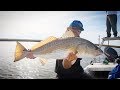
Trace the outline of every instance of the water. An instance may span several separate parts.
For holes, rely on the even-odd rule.
[[[16,45],[16,42],[12,41],[14,42],[0,42],[0,52],[1,50],[0,55],[0,79],[54,79],[56,77],[56,73],[54,72],[55,66],[55,62],[57,61],[53,59],[49,60],[48,61],[45,65],[46,66],[42,66],[38,57],[34,59],[29,59],[25,58],[20,61],[16,62],[12,62],[14,61],[14,53]],[[93,58],[83,58],[81,62],[81,64],[83,68],[87,66]],[[32,42],[21,42],[27,49],[31,47],[31,46],[35,44],[35,41],[34,43]],[[103,61],[104,56],[101,56],[97,58],[99,62],[99,59],[102,59]],[[119,51],[119,49],[116,50]]]

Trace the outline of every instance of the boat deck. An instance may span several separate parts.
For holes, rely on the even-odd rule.
[[[89,65],[84,68],[85,72],[91,75],[97,79],[101,79],[99,78],[103,79],[107,79],[108,75],[108,73],[118,64],[114,63],[108,63],[107,65],[102,63],[93,63],[93,65]]]
[[[108,65],[101,63],[93,63],[93,65],[91,65],[91,64],[85,67],[84,70],[87,71],[85,70],[94,71],[110,71],[118,64],[110,63],[106,64]]]

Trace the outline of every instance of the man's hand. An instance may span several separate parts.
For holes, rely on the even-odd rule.
[[[65,69],[67,69],[71,67],[72,65],[71,61],[72,63],[72,61],[77,59],[77,58],[76,54],[72,52],[73,53],[69,53],[69,55],[64,59],[63,60],[62,64]]]
[[[77,59],[77,57],[75,53],[72,52],[70,53],[69,54],[66,58],[67,60],[71,62],[72,61]]]
[[[37,58],[34,56],[33,57],[33,53],[32,52],[28,52],[28,55],[27,53],[26,58],[33,59]]]

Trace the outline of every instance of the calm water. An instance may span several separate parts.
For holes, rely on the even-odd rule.
[[[16,42],[12,41],[14,42],[0,42],[0,52],[1,50],[0,55],[0,78],[3,79],[54,79],[56,77],[56,73],[54,72],[55,64],[56,60],[53,59],[49,60],[48,61],[45,65],[46,66],[42,66],[39,59],[40,58],[30,59],[25,58],[20,61],[16,62],[12,62],[14,61],[14,53],[16,45]],[[81,64],[83,68],[87,66],[90,62],[90,61],[94,59],[91,58],[83,58],[81,62]],[[35,44],[36,43],[26,42],[21,42],[27,49],[31,47],[31,46]],[[104,56],[101,56],[97,58],[98,62],[101,60],[103,60]],[[120,51],[119,49],[115,49],[119,52]]]

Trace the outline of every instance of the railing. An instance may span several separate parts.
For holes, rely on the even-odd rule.
[[[1,38],[0,41],[17,41],[30,42],[40,42],[42,40],[30,39],[13,39],[5,38]]]
[[[110,45],[109,46],[109,41],[112,40],[120,40],[120,37],[106,37],[102,38],[102,40],[101,44],[99,44],[100,49],[102,46],[108,46],[113,47],[120,48],[120,46]],[[108,41],[108,45],[103,45],[104,41]],[[97,45],[97,44],[96,43],[96,45]]]

